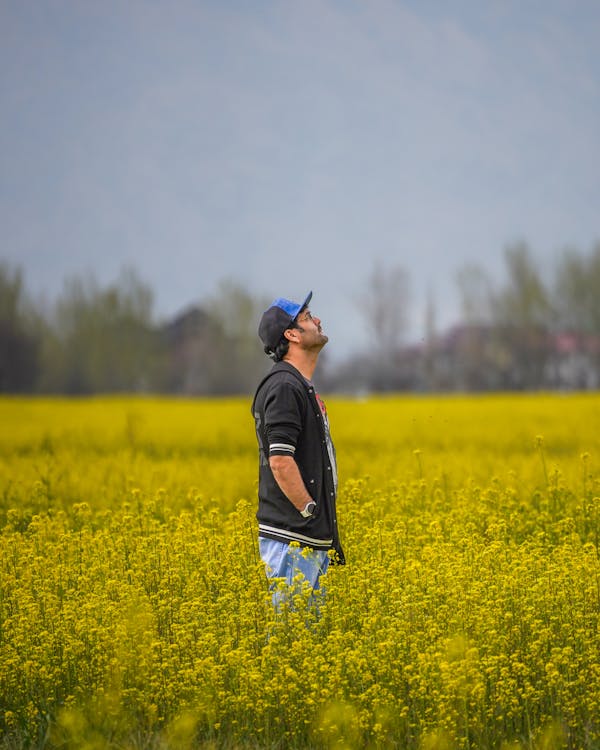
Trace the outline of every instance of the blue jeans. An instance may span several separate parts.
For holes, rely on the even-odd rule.
[[[289,588],[289,594],[293,595],[301,591],[303,582],[307,581],[311,588],[313,594],[320,589],[320,576],[326,572],[329,564],[329,557],[327,551],[323,550],[304,549],[297,547],[292,547],[287,543],[265,538],[259,536],[259,549],[261,558],[265,564],[267,575],[269,579],[283,579]],[[275,581],[271,586],[273,593],[273,603],[277,608],[286,594],[276,587]],[[299,574],[303,577],[298,581],[293,579]]]

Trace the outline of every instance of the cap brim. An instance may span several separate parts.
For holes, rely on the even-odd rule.
[[[309,291],[309,292],[303,303],[301,305],[298,311],[292,320],[292,322],[294,322],[302,310],[307,307],[311,300],[313,295],[313,291]]]

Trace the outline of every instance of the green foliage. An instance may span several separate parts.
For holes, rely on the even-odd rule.
[[[555,284],[555,293],[557,316],[560,323],[566,330],[598,334],[600,330],[600,242],[593,249],[588,257],[574,249],[566,250],[563,254],[557,269]]]
[[[157,348],[152,326],[152,294],[149,288],[141,282],[133,271],[126,269],[115,283],[102,290],[92,277],[86,280],[75,278],[66,281],[62,296],[58,299],[44,351],[44,365],[41,389],[79,394],[113,391],[128,392],[142,391],[151,387],[155,372]]]
[[[249,394],[270,363],[264,354],[257,336],[258,319],[270,301],[253,295],[240,283],[224,279],[213,295],[167,322],[157,321],[153,314],[153,292],[132,269],[124,270],[114,283],[101,287],[93,276],[69,278],[55,304],[31,303],[25,292],[22,273],[0,262],[0,392],[66,393],[70,394],[163,392],[197,395]],[[464,323],[438,347],[433,299],[428,304],[424,347],[404,352],[402,345],[409,315],[409,276],[403,268],[375,265],[358,300],[370,335],[370,350],[327,372],[329,387],[368,388],[378,391],[421,389],[513,390],[552,387],[594,387],[600,380],[600,242],[588,254],[572,249],[564,252],[552,274],[537,261],[526,242],[505,248],[505,278],[497,285],[476,263],[460,268],[457,277]],[[573,334],[564,357],[552,336],[560,333]]]
[[[24,293],[22,274],[19,269],[11,269],[5,264],[0,262],[0,392],[26,392],[31,390],[37,377],[39,362],[39,340],[36,334],[35,319]]]
[[[268,306],[270,301],[252,295],[241,285],[231,280],[223,280],[216,293],[207,300],[206,306],[218,329],[218,336],[213,343],[211,354],[214,362],[212,386],[210,392],[217,394],[240,393],[251,393],[270,363],[263,351],[258,335],[258,322],[262,313]]]

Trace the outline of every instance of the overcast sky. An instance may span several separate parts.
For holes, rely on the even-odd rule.
[[[134,266],[155,292],[157,316],[169,316],[211,295],[225,277],[244,283],[253,293],[301,299],[310,288],[314,291],[313,311],[321,315],[333,357],[367,342],[357,303],[374,261],[405,267],[411,278],[412,337],[420,337],[427,294],[435,299],[440,328],[457,320],[456,270],[466,262],[475,261],[500,276],[505,246],[524,239],[547,269],[567,244],[587,252],[600,237],[600,3],[596,0],[498,0],[441,2],[399,0],[191,1],[0,0],[0,259],[22,267],[29,292],[55,298],[67,276],[92,271],[103,285],[116,279],[123,265]]]

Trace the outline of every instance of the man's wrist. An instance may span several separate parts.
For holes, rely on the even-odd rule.
[[[300,513],[304,518],[308,518],[314,515],[316,509],[316,505],[315,501],[311,499],[306,504]]]

